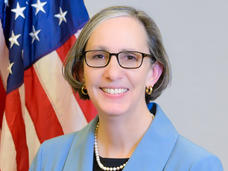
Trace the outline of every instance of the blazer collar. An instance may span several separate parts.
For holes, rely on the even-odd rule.
[[[156,108],[156,112],[155,117],[151,125],[145,134],[132,155],[124,169],[124,171],[141,170],[145,171],[158,170],[163,170],[169,158],[177,140],[178,134],[176,130],[170,121],[158,105],[154,103],[150,103],[148,106],[149,109]]]
[[[140,142],[132,155],[124,169],[124,171],[141,170],[145,171],[156,170],[163,170],[175,145],[178,135],[177,131],[161,109],[156,103],[151,103],[147,106],[150,110],[155,107],[156,111],[155,118]],[[93,167],[94,140],[94,132],[98,118],[97,117],[92,121],[84,128],[76,134],[74,139],[68,156],[66,160],[65,165],[63,170],[68,171],[72,170],[83,171],[92,171]]]

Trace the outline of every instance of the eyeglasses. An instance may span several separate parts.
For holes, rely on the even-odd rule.
[[[101,68],[105,67],[109,64],[111,57],[112,56],[116,56],[117,60],[119,64],[122,68],[130,69],[134,69],[139,68],[142,64],[144,56],[145,57],[151,57],[152,59],[153,64],[156,60],[153,56],[153,55],[135,51],[122,51],[118,53],[111,53],[104,50],[87,50],[89,51],[85,51],[82,55],[86,58],[85,59],[86,64],[90,67],[97,68]]]

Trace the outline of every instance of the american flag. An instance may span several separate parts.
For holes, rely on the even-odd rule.
[[[64,79],[62,75],[62,69],[67,53],[75,41],[83,26],[89,19],[83,0],[0,0],[0,17],[1,21],[0,30],[0,171],[27,171],[31,162],[41,143],[47,139],[81,129],[85,125],[94,118],[96,111],[94,107],[90,101],[80,100],[78,94],[74,93],[69,85]]]

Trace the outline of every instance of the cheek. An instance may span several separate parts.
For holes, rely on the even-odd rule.
[[[134,76],[132,76],[134,79],[135,84],[136,84],[142,87],[146,87],[146,86],[150,85],[151,80],[153,76],[153,71],[151,66],[150,63],[146,63],[142,68],[139,69],[141,70],[136,71],[138,72],[132,75]]]
[[[91,85],[93,81],[92,76],[91,77],[90,73],[86,72],[84,72],[84,81],[87,88],[91,87]]]
[[[84,74],[85,86],[86,84],[87,89],[91,89],[93,87],[97,85],[100,79],[99,75],[101,75],[96,71],[93,70],[95,69],[91,69],[87,67],[85,67]]]
[[[143,90],[146,84],[146,78],[145,73],[141,72],[137,72],[139,73],[133,73],[129,75],[128,74],[128,79],[130,83],[133,87],[133,88],[138,89],[140,88],[140,91],[142,91],[142,88]]]

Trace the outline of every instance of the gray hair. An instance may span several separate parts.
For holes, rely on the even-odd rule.
[[[126,6],[114,6],[104,9],[92,17],[84,27],[81,32],[76,42],[70,51],[68,55],[65,63],[64,72],[64,76],[66,80],[67,80],[74,90],[78,92],[81,98],[85,99],[89,99],[89,96],[82,94],[81,90],[83,85],[82,79],[83,67],[83,58],[82,54],[84,51],[87,43],[92,33],[97,25],[106,20],[117,17],[123,16],[127,16],[132,17],[138,20],[144,27],[146,31],[148,39],[147,41],[150,53],[155,57],[156,61],[160,63],[163,68],[163,72],[160,77],[156,84],[154,85],[152,95],[145,94],[146,103],[157,98],[167,86],[170,80],[171,75],[170,72],[170,67],[168,57],[164,48],[161,37],[160,32],[157,26],[153,20],[143,11],[139,11],[134,8]]]

